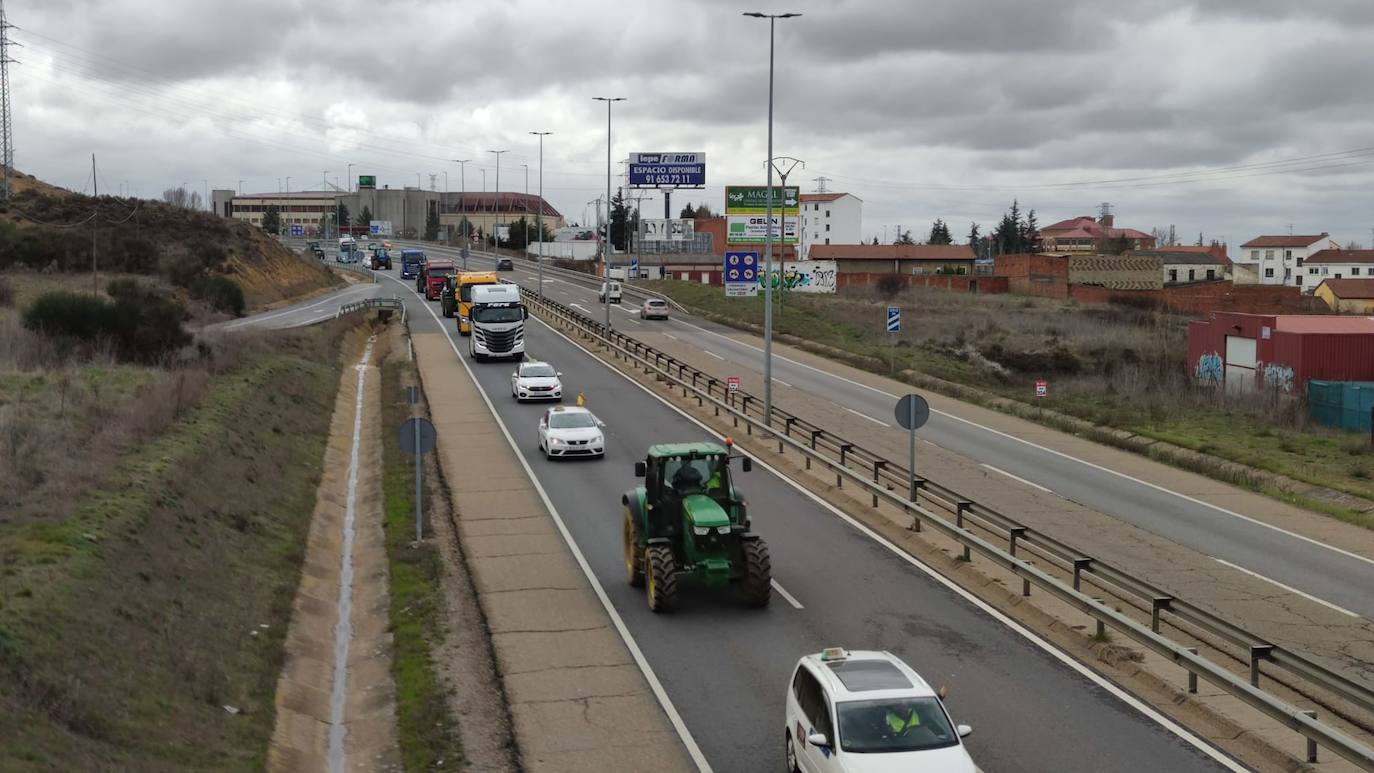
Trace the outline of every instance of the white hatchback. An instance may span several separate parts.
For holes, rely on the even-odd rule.
[[[582,456],[587,457],[604,458],[605,448],[604,430],[606,425],[595,417],[589,410],[579,407],[555,407],[548,410],[541,416],[538,432],[540,449],[548,459]]]
[[[943,690],[937,693],[912,669],[889,652],[830,649],[800,658],[786,696],[785,755],[790,773],[872,773],[914,769],[931,773],[975,773],[979,771],[961,741],[973,731],[968,725],[954,725],[941,701]]]
[[[526,361],[518,365],[511,377],[511,394],[517,401],[528,400],[561,400],[563,395],[560,377],[563,375],[546,362]]]

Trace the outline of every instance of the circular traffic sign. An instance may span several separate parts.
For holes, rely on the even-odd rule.
[[[753,269],[747,268],[743,271],[745,281],[754,280],[754,273]]]
[[[930,410],[927,401],[918,394],[908,394],[899,399],[894,412],[896,420],[901,427],[908,430],[913,430],[921,427],[929,420]]]

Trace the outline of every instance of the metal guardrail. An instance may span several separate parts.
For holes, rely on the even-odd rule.
[[[336,313],[336,319],[340,318],[349,314],[375,309],[387,309],[401,312],[403,324],[406,320],[406,310],[403,302],[397,295],[390,298],[370,298],[343,304],[339,308]]]
[[[352,263],[339,262],[335,260],[326,259],[321,262],[328,266],[347,271],[367,277],[370,282],[376,283],[377,279],[374,272],[364,264],[362,262]]]
[[[846,479],[871,495],[875,507],[881,500],[912,515],[914,531],[926,526],[963,545],[965,560],[974,552],[1023,579],[1023,596],[1034,585],[1096,620],[1100,634],[1108,625],[1150,650],[1177,663],[1190,674],[1190,684],[1198,676],[1309,739],[1309,757],[1315,761],[1314,742],[1367,770],[1374,770],[1374,749],[1258,687],[1261,662],[1268,661],[1315,686],[1325,688],[1367,709],[1374,708],[1374,693],[1369,686],[1353,681],[1131,576],[934,482],[918,478],[915,491],[907,491],[907,472],[900,465],[774,406],[771,425],[761,418],[761,400],[745,392],[730,393],[724,382],[624,334],[590,318],[558,302],[523,289],[527,303],[617,349],[619,354],[696,396],[699,405],[711,404],[718,416],[723,411],[751,432],[755,429],[771,433],[781,452],[787,447],[805,457],[807,470],[816,462],[835,474],[838,488]],[[1250,667],[1249,681],[1158,632],[1164,615],[1247,650]],[[1139,602],[1152,613],[1149,627],[1080,591],[1085,576],[1095,585]],[[1071,586],[1026,561],[1027,551],[1072,574]],[[1007,550],[972,532],[973,525],[1007,539]],[[955,515],[952,523],[921,503],[926,502]]]

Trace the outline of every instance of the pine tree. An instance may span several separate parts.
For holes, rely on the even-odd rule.
[[[425,224],[425,240],[433,241],[437,239],[440,226],[440,220],[437,206],[428,209]]]
[[[942,219],[937,219],[932,225],[927,243],[933,245],[945,245],[952,244],[953,241],[948,228]]]
[[[262,223],[263,230],[270,234],[279,234],[281,229],[281,224],[280,211],[276,205],[269,205],[263,214]]]
[[[980,228],[977,222],[972,222],[970,228],[968,235],[968,245],[976,250],[980,240]]]
[[[1028,213],[1024,222],[1020,230],[1021,238],[1020,246],[1018,251],[1024,253],[1030,253],[1035,251],[1035,246],[1039,236],[1038,227],[1035,210],[1031,209]]]
[[[679,217],[682,219],[694,219],[696,216],[695,210],[692,204],[690,202],[682,208]]]
[[[370,226],[373,217],[369,206],[365,205],[356,220],[355,224],[359,226]]]

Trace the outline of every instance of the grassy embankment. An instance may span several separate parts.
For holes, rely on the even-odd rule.
[[[1087,305],[1018,296],[967,295],[914,287],[890,299],[872,290],[849,290],[834,296],[791,294],[774,309],[775,331],[835,349],[834,355],[853,365],[882,374],[910,369],[912,383],[1080,434],[1242,486],[1373,529],[1374,517],[1344,503],[1279,489],[1261,477],[1216,460],[1221,459],[1367,499],[1374,499],[1374,448],[1367,437],[1329,430],[1310,423],[1299,401],[1271,394],[1233,395],[1195,384],[1186,360],[1186,316],[1144,308]],[[736,326],[761,326],[764,299],[726,299],[718,287],[672,280],[645,283],[690,308]],[[1201,452],[1181,454],[1131,440],[1116,432],[1087,430],[1074,419]],[[884,332],[885,305],[903,306],[903,332],[895,337]],[[1032,390],[1038,377],[1049,381],[1050,398],[1038,403]]]
[[[0,761],[0,770],[261,770],[274,722],[274,693],[340,372],[339,347],[343,325],[211,345],[199,358],[161,367],[120,364],[96,356],[64,361],[44,354],[41,341],[4,319],[7,334],[0,351],[0,576]]]
[[[390,620],[393,637],[393,676],[395,681],[399,744],[405,769],[416,772],[440,769],[463,769],[463,751],[431,652],[431,645],[445,636],[445,604],[441,594],[442,558],[433,542],[414,543],[414,458],[404,455],[395,441],[397,429],[413,413],[403,394],[403,374],[411,367],[402,348],[387,353],[382,365],[383,475],[386,544],[390,574]],[[425,518],[425,533],[432,536],[433,530]]]

